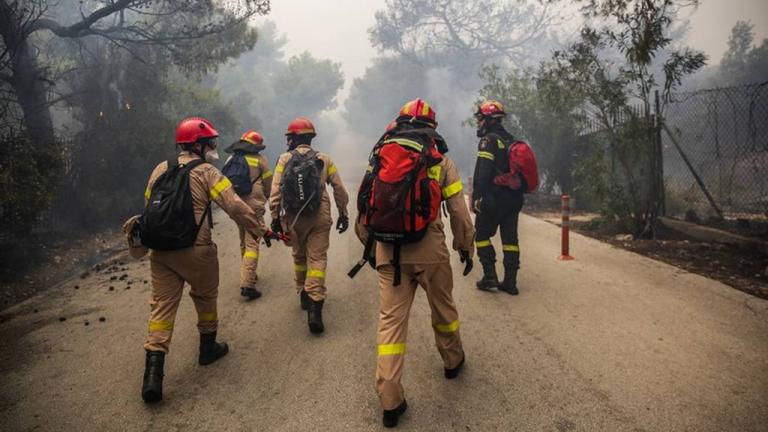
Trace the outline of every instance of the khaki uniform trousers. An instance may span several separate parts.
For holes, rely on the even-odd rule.
[[[249,288],[255,288],[258,280],[258,275],[257,270],[259,257],[260,239],[255,237],[243,228],[239,226],[239,232],[241,256],[240,281],[240,287]],[[264,224],[264,217],[257,217],[260,223]]]
[[[152,289],[149,303],[151,307],[149,323],[149,331],[145,341],[144,348],[149,351],[160,351],[168,353],[174,327],[175,319],[182,295],[185,281],[191,286],[189,293],[193,300],[198,316],[198,329],[201,334],[216,332],[218,327],[217,310],[217,302],[219,279],[219,268],[216,244],[200,245],[174,251],[152,251],[150,257]]]
[[[329,240],[332,221],[319,217],[302,217],[297,222],[294,229],[290,232],[294,263],[296,290],[298,294],[303,290],[307,292],[310,298],[316,301],[325,300],[327,291],[325,283],[327,263],[327,252],[329,248]]]
[[[425,290],[431,311],[432,322],[437,348],[442,358],[445,368],[453,369],[462,361],[463,351],[460,337],[458,313],[452,295],[453,282],[450,264],[446,262],[435,264],[401,264],[402,283],[398,286],[393,286],[394,274],[394,265],[383,265],[378,267],[380,294],[380,307],[377,338],[378,354],[376,377],[376,390],[384,410],[395,409],[405,400],[404,391],[401,382],[403,371],[409,315],[418,284]]]

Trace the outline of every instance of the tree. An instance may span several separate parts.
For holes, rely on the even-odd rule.
[[[720,63],[717,80],[722,85],[749,84],[765,82],[768,78],[768,39],[764,39],[760,46],[754,46],[754,25],[745,21],[737,21],[731,31],[728,43],[728,50],[724,55]]]
[[[655,224],[662,204],[658,190],[660,186],[653,155],[657,150],[652,145],[656,129],[651,117],[654,91],[660,91],[660,105],[657,115],[662,116],[672,93],[681,83],[683,78],[702,68],[706,61],[706,55],[688,48],[670,49],[671,40],[669,33],[674,18],[680,7],[698,3],[670,0],[590,0],[585,7],[587,13],[604,17],[611,25],[598,31],[587,26],[582,31],[581,40],[569,46],[567,50],[556,52],[547,73],[549,77],[579,92],[584,98],[583,108],[591,112],[605,134],[612,163],[596,163],[610,168],[607,173],[595,172],[593,177],[584,181],[589,184],[604,183],[606,187],[591,188],[599,193],[610,191],[618,196],[602,197],[604,201],[623,202],[623,206],[612,206],[610,215],[628,223],[636,237],[651,237],[655,235]],[[623,56],[623,62],[616,64],[605,60],[605,51],[616,50]],[[653,67],[659,60],[661,53],[667,56],[660,61],[662,78],[657,77]],[[639,109],[632,106],[640,104]]]
[[[266,154],[275,159],[284,147],[273,143],[284,142],[283,133],[288,122],[295,116],[306,116],[317,122],[317,116],[336,105],[335,97],[343,85],[344,79],[340,64],[326,59],[317,59],[307,52],[285,59],[283,49],[287,40],[279,34],[274,23],[267,21],[260,28],[260,41],[256,48],[226,65],[214,76],[215,88],[221,91],[222,97],[234,106],[236,115],[242,127],[258,129],[263,135],[267,146]],[[323,131],[319,131],[319,140],[329,138]]]
[[[682,79],[702,67],[706,59],[703,54],[686,48],[675,49],[672,45],[673,38],[685,29],[674,25],[674,18],[679,8],[696,2],[660,0],[593,0],[582,2],[584,14],[600,18],[605,27],[597,29],[584,25],[578,40],[558,51],[533,74],[519,73],[500,75],[498,70],[485,70],[486,86],[480,94],[486,97],[496,94],[506,102],[511,114],[510,125],[515,132],[540,144],[536,148],[547,183],[555,179],[568,192],[571,179],[575,182],[573,190],[581,202],[588,201],[598,205],[606,219],[619,223],[638,237],[652,237],[655,232],[655,223],[661,204],[659,170],[655,135],[658,125],[652,114],[662,115],[672,92],[681,85]],[[658,90],[661,98],[658,112],[653,108],[654,94]]]
[[[8,84],[23,115],[24,126],[33,142],[54,143],[54,129],[50,111],[49,90],[56,84],[47,76],[49,65],[38,63],[39,43],[49,38],[80,39],[91,36],[102,38],[130,52],[139,46],[152,45],[163,47],[173,60],[191,70],[206,69],[192,53],[204,53],[204,58],[210,56],[209,52],[195,51],[201,47],[196,41],[206,37],[214,38],[231,29],[245,25],[247,19],[256,14],[266,14],[269,9],[269,0],[239,0],[220,6],[207,0],[101,0],[81,1],[79,15],[74,23],[61,23],[51,12],[58,4],[50,0],[0,0],[0,34],[3,44],[0,59],[0,78]],[[241,46],[216,45],[213,56],[225,56],[237,54],[242,50]],[[245,43],[252,46],[256,37]]]
[[[383,51],[394,52],[423,66],[450,65],[459,68],[459,72],[477,74],[480,66],[489,62],[499,63],[504,62],[520,65],[527,64],[536,59],[536,50],[545,49],[552,41],[551,26],[560,21],[560,16],[553,12],[551,5],[534,2],[515,2],[500,0],[481,0],[469,2],[461,0],[387,0],[385,10],[376,11],[376,24],[369,31],[372,44]]]

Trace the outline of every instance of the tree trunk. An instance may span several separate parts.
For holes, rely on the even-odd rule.
[[[11,77],[7,80],[13,88],[18,102],[23,114],[24,127],[34,145],[51,145],[55,142],[53,123],[47,99],[47,92],[46,83],[37,62],[35,53],[24,31],[19,25],[21,19],[16,8],[8,4],[7,0],[0,0],[0,31],[10,59]]]
[[[15,91],[17,99],[24,115],[24,124],[33,144],[46,146],[54,144],[54,131],[52,118],[47,99],[47,90],[32,50],[28,43],[24,41],[17,52],[13,64],[13,76],[12,85]]]

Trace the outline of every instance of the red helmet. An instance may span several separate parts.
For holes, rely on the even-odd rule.
[[[427,102],[419,98],[406,103],[401,109],[398,115],[397,121],[398,123],[405,122],[419,121],[433,128],[437,127],[436,114],[435,112]]]
[[[257,147],[263,147],[263,138],[261,134],[251,129],[246,132],[241,136],[240,140],[251,144]]]
[[[493,100],[488,100],[480,104],[475,114],[476,117],[503,118],[506,114],[503,106],[499,101]]]
[[[192,144],[203,138],[214,138],[219,136],[219,134],[211,123],[206,119],[199,117],[193,117],[182,120],[176,128],[176,144]]]
[[[314,126],[310,120],[306,118],[302,117],[297,117],[290,122],[286,130],[285,135],[296,135],[309,134],[313,137],[316,136],[316,131]]]

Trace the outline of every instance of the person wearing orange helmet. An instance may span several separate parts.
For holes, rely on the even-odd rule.
[[[181,150],[178,155],[157,165],[150,176],[145,193],[145,207],[143,213],[128,220],[124,228],[129,237],[132,254],[137,250],[150,250],[150,268],[152,283],[149,303],[151,307],[145,344],[146,358],[142,397],[147,404],[162,401],[162,390],[164,359],[169,350],[177,312],[185,283],[189,284],[198,319],[197,327],[200,334],[199,365],[208,365],[227,354],[229,345],[216,341],[218,322],[217,304],[219,277],[217,250],[211,234],[212,224],[211,203],[214,202],[241,226],[255,237],[270,235],[269,231],[253,210],[234,193],[230,180],[209,162],[218,158],[216,138],[220,135],[208,120],[196,116],[181,121],[176,130],[176,145]]]
[[[498,289],[511,295],[518,295],[516,279],[520,261],[520,252],[517,229],[519,214],[523,206],[525,185],[521,188],[515,189],[494,183],[494,177],[509,171],[508,152],[510,146],[517,140],[502,126],[502,120],[506,115],[503,105],[496,100],[487,100],[480,104],[475,113],[479,143],[473,182],[472,210],[476,214],[475,227],[477,232],[476,247],[483,270],[483,276],[477,283],[477,288],[484,291],[492,291]],[[505,272],[503,282],[499,283],[495,267],[496,255],[491,239],[495,234],[500,228],[503,254],[503,263]]]
[[[316,335],[325,331],[322,316],[323,305],[327,296],[325,283],[330,231],[333,224],[330,199],[325,184],[332,186],[335,203],[339,214],[336,227],[340,234],[348,229],[349,222],[347,208],[349,198],[337,168],[329,156],[314,150],[310,145],[316,134],[315,127],[309,119],[299,117],[290,122],[285,132],[288,150],[278,158],[272,185],[272,193],[269,200],[272,219],[272,229],[276,232],[285,232],[290,236],[293,254],[296,287],[302,309],[307,311],[309,331]]]
[[[263,224],[266,204],[271,192],[272,174],[268,158],[261,152],[266,148],[262,135],[254,130],[248,130],[238,140],[225,149],[225,153],[233,153],[224,165],[223,172],[235,183],[235,189],[243,200],[256,214],[259,221]],[[260,239],[252,235],[242,226],[238,226],[239,230],[241,260],[240,281],[240,295],[250,300],[260,298],[262,294],[257,288],[258,276],[257,271],[260,246]]]
[[[407,408],[402,380],[409,314],[418,285],[425,290],[430,307],[436,344],[442,359],[445,379],[457,378],[466,360],[460,336],[458,312],[452,295],[453,275],[440,207],[444,203],[450,218],[450,225],[453,236],[453,249],[459,252],[462,262],[466,262],[465,275],[471,271],[474,230],[463,192],[463,184],[459,172],[451,158],[446,155],[448,149],[444,140],[436,131],[437,124],[435,112],[427,102],[417,99],[404,104],[395,122],[373,150],[368,170],[359,189],[356,233],[365,246],[364,259],[350,273],[351,277],[371,255],[371,264],[377,269],[380,292],[380,306],[377,337],[377,364],[375,385],[383,410],[384,427],[394,427]],[[403,211],[387,207],[387,202],[402,202]],[[417,214],[409,209],[409,201],[421,210]],[[395,199],[402,191],[407,191],[404,199]],[[422,227],[414,232],[414,225]],[[412,164],[414,160],[425,161]]]

